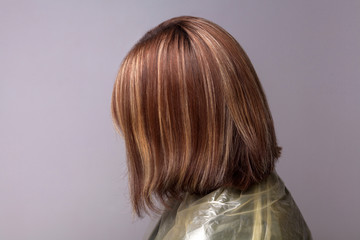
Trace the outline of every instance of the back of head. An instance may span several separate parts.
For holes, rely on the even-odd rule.
[[[265,95],[255,71],[247,55],[233,37],[219,26],[207,20],[200,18],[184,16],[167,20],[148,32],[132,49],[124,59],[114,86],[112,100],[112,114],[115,125],[125,138],[127,153],[132,204],[136,213],[140,215],[143,210],[157,210],[153,199],[159,199],[165,206],[169,206],[173,200],[181,199],[184,193],[205,194],[221,187],[230,187],[244,190],[254,183],[260,182],[269,175],[274,168],[274,163],[279,156],[281,148],[277,146],[276,138],[272,119]]]

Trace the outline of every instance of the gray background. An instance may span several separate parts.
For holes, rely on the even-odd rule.
[[[233,34],[250,56],[264,87],[272,112],[279,142],[284,150],[276,168],[294,197],[316,239],[360,239],[360,192],[360,162],[360,95],[360,1],[157,1],[0,1],[0,240],[95,240],[141,239],[148,234],[156,218],[139,220],[132,216],[128,196],[124,143],[113,129],[110,112],[110,95],[120,62],[132,45],[150,28],[171,17],[182,15],[193,15],[207,18],[219,24]]]

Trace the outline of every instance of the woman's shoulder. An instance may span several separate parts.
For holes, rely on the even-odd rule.
[[[283,182],[274,171],[266,180],[261,183],[253,185],[246,191],[241,191],[229,188],[220,188],[204,196],[190,195],[186,195],[182,202],[178,204],[171,210],[163,214],[159,222],[157,230],[153,235],[152,239],[311,239],[311,234],[295,202]]]

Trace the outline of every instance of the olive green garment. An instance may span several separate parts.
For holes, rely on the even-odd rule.
[[[266,180],[259,184],[253,185],[251,188],[244,192],[232,189],[226,189],[220,188],[204,196],[198,196],[187,194],[182,202],[178,204],[171,210],[163,214],[149,239],[154,240],[176,240],[180,239],[193,240],[219,240],[252,239],[281,239],[285,240],[312,239],[311,234],[304,219],[291,195],[278,175],[274,171]]]

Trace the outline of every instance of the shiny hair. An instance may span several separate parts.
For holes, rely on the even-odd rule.
[[[272,118],[265,95],[256,73],[246,53],[232,36],[221,27],[203,18],[184,16],[170,19],[162,23],[145,34],[135,45],[122,62],[113,90],[111,107],[114,125],[123,136],[126,144],[130,190],[133,209],[138,216],[149,210],[159,212],[159,208],[155,203],[157,199],[166,207],[170,207],[172,202],[181,199],[185,193],[204,195],[220,187],[228,187],[245,190],[251,185],[262,181],[273,171],[275,160],[280,157],[281,148],[277,144]]]

